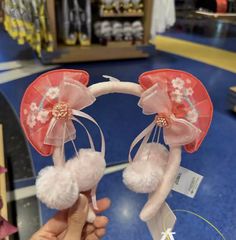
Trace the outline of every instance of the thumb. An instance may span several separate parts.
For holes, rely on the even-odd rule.
[[[86,222],[88,213],[89,206],[87,197],[81,194],[80,193],[80,197],[77,201],[71,208],[68,213],[68,227],[67,232],[65,236],[64,240],[78,240],[81,238],[81,234],[84,226]]]

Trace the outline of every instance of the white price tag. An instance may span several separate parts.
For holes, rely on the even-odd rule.
[[[175,215],[166,202],[164,202],[162,206],[158,212],[153,218],[146,222],[149,230],[152,236],[152,239],[155,240],[166,239],[165,235],[166,236],[170,234],[174,234],[176,233],[172,233],[172,228],[173,230],[176,221],[176,217]]]
[[[192,171],[183,167],[180,167],[177,177],[172,189],[173,190],[180,193],[185,195],[191,198],[194,198],[197,192],[203,178],[203,176]]]

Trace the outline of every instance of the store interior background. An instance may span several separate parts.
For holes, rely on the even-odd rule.
[[[236,17],[209,17],[196,13],[197,8],[193,1],[176,0],[176,23],[162,34],[158,34],[151,42],[155,45],[150,47],[150,56],[146,58],[120,60],[63,63],[53,68],[85,69],[90,75],[90,84],[106,81],[101,75],[107,75],[115,77],[123,81],[137,82],[138,76],[145,71],[164,68],[177,69],[189,72],[201,80],[207,89],[214,105],[214,116],[210,130],[199,151],[193,154],[183,153],[181,165],[205,176],[194,200],[176,192],[172,191],[167,200],[172,209],[184,209],[197,213],[207,219],[220,229],[226,239],[233,239],[236,234],[236,210],[235,206],[236,194],[235,184],[236,180],[236,114],[236,92],[229,89],[236,84]],[[0,122],[3,126],[5,159],[8,170],[7,182],[9,194],[9,217],[19,228],[19,234],[12,239],[26,239],[53,215],[56,211],[50,210],[36,199],[34,186],[35,178],[39,170],[51,163],[51,159],[40,156],[29,144],[25,139],[19,123],[19,110],[22,97],[27,86],[51,65],[42,65],[42,71],[26,77],[14,76],[15,80],[5,81],[8,72],[0,69]],[[98,98],[95,104],[85,110],[94,117],[103,129],[106,141],[106,159],[108,167],[122,164],[127,162],[127,155],[130,144],[138,133],[151,121],[151,117],[142,115],[141,109],[137,107],[137,97],[120,94],[115,94]],[[151,239],[146,225],[139,219],[138,215],[147,198],[146,194],[136,194],[128,190],[122,182],[122,170],[104,176],[98,187],[98,198],[109,197],[112,202],[112,207],[104,213],[110,220],[105,239],[133,239],[138,240]],[[221,239],[214,229],[195,216],[183,213],[176,213],[177,221],[175,228],[175,239],[190,239],[194,240],[203,239]],[[30,59],[37,64],[41,64],[37,55],[28,44],[18,45],[5,30],[0,23],[0,66],[6,62],[19,60],[23,62]],[[87,146],[85,134],[81,131],[76,142],[78,146]],[[33,69],[33,65],[28,66],[26,61],[25,70]],[[72,154],[72,149],[68,146],[68,156]],[[170,49],[166,49],[166,44],[171,44]]]

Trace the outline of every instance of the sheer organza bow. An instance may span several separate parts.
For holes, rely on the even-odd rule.
[[[92,104],[95,100],[95,98],[84,85],[79,82],[72,79],[68,79],[62,81],[59,88],[59,92],[58,101],[50,110],[51,114],[50,115],[50,120],[48,123],[48,127],[44,141],[44,145],[45,144],[56,146],[62,146],[66,142],[76,139],[76,130],[72,121],[73,120],[78,121],[84,128],[84,126],[79,120],[74,117],[79,116],[91,120],[87,114],[81,112],[82,109]]]
[[[188,121],[183,118],[177,118],[173,112],[172,102],[168,94],[167,89],[164,85],[162,86],[157,83],[143,93],[138,104],[143,109],[143,113],[147,115],[153,114],[157,114],[157,115],[154,121],[159,127],[163,127],[164,140],[167,145],[174,146],[180,146],[185,145],[190,143],[197,138],[201,131],[201,130]]]

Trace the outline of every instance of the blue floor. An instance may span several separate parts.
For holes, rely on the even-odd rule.
[[[236,116],[229,111],[227,99],[228,88],[236,83],[236,74],[192,60],[163,52],[157,51],[155,56],[144,60],[133,60],[65,65],[69,68],[84,69],[90,73],[91,78],[90,83],[104,81],[101,75],[106,74],[123,80],[136,82],[139,75],[145,71],[162,68],[171,68],[185,70],[200,78],[208,90],[213,102],[215,111],[211,128],[199,151],[194,154],[183,154],[182,166],[186,167],[204,176],[203,181],[195,198],[191,199],[174,192],[170,194],[167,201],[173,209],[186,209],[197,213],[214,223],[223,233],[227,240],[233,240],[236,235],[236,210],[235,206],[236,196],[236,190],[235,186],[236,180]],[[141,111],[137,106],[137,98],[130,96],[114,94],[114,95],[99,98],[94,105],[86,109],[99,123],[105,134],[107,151],[106,156],[107,164],[115,164],[127,161],[127,154],[130,144],[134,138],[147,124],[151,118],[142,115]],[[151,239],[146,226],[138,219],[138,215],[148,196],[140,194],[135,194],[127,190],[122,183],[121,171],[104,177],[99,186],[98,193],[99,197],[109,196],[112,201],[112,208],[105,213],[110,219],[107,236],[103,239],[115,239],[146,240]],[[208,226],[193,216],[182,213],[177,213],[176,235],[174,239],[181,240],[212,240],[222,239]],[[18,115],[21,98],[27,86],[36,78],[38,73],[29,77],[0,85],[0,91],[5,95]],[[202,36],[172,30],[167,35],[206,44],[229,50],[236,51],[235,36],[222,39],[220,35],[206,38]],[[24,56],[28,57],[33,54],[28,47],[19,47],[0,29],[0,62],[17,59]],[[41,157],[31,148],[33,162],[36,172],[45,166],[51,163],[50,159]],[[43,223],[54,213],[41,205]],[[32,183],[32,179],[21,183],[16,183],[16,187],[21,187]],[[88,143],[82,141],[83,132],[77,144],[83,146]],[[217,42],[221,44],[212,44]]]

